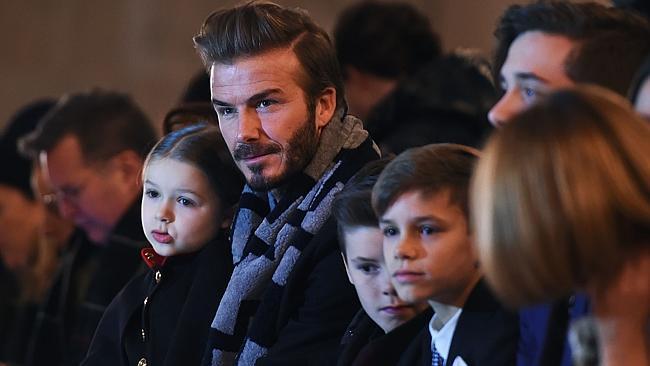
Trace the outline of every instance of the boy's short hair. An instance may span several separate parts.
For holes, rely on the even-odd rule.
[[[386,158],[370,162],[357,172],[348,182],[334,200],[332,210],[332,215],[336,219],[340,250],[345,256],[346,250],[346,244],[344,239],[344,235],[347,230],[359,227],[379,227],[378,219],[371,205],[371,199],[372,189],[383,169],[387,166],[391,159]]]
[[[381,217],[394,203],[401,195],[414,190],[427,194],[436,193],[446,189],[450,189],[450,203],[458,205],[462,210],[466,220],[468,216],[468,193],[471,176],[479,156],[478,149],[456,144],[432,144],[406,150],[389,163],[380,175],[372,191],[372,205],[377,216]]]

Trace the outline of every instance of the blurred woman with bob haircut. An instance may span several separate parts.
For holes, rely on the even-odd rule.
[[[647,365],[649,361],[650,271],[650,125],[635,113],[627,101],[611,92],[590,85],[555,92],[536,105],[518,115],[512,122],[492,136],[478,165],[472,184],[471,208],[480,259],[488,280],[503,301],[516,308],[566,296],[576,290],[586,291],[592,302],[600,348],[602,365],[623,364]]]

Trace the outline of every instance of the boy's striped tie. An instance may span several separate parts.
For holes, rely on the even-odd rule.
[[[444,360],[438,352],[435,346],[436,345],[433,345],[432,352],[432,366],[444,366]]]

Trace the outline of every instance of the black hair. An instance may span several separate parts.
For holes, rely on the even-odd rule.
[[[163,137],[154,147],[148,155],[144,165],[146,167],[153,161],[168,158],[193,165],[205,174],[212,187],[226,207],[231,206],[238,202],[240,194],[244,184],[243,176],[236,166],[218,129],[212,125],[198,123],[172,132]]]
[[[566,75],[575,82],[598,84],[622,95],[626,95],[633,76],[645,57],[650,51],[650,25],[646,19],[635,13],[621,9],[610,8],[596,3],[573,3],[566,1],[540,1],[526,5],[512,5],[504,13],[498,23],[495,33],[497,45],[494,57],[493,70],[495,80],[499,80],[499,74],[508,54],[511,45],[518,36],[529,31],[537,31],[565,37],[575,42],[575,45],[564,64]]]
[[[405,2],[393,2],[363,1],[344,10],[339,17],[333,32],[337,56],[345,77],[345,66],[350,65],[362,71],[386,78],[397,78],[414,73],[425,64],[438,57],[442,52],[438,35],[433,31],[428,18],[413,6]]]
[[[367,164],[354,175],[349,180],[341,191],[336,197],[333,203],[332,210],[332,215],[337,222],[338,240],[341,251],[345,255],[346,251],[345,248],[347,244],[344,239],[344,235],[347,230],[359,227],[378,227],[378,220],[371,204],[371,199],[372,189],[378,178],[381,172],[389,162],[391,158],[386,158],[373,161]]]
[[[36,130],[21,141],[22,150],[34,156],[43,151],[48,152],[57,146],[62,139],[68,136],[75,136],[79,143],[83,157],[86,162],[105,162],[122,151],[131,150],[144,159],[148,151],[156,140],[156,134],[150,122],[143,112],[128,95],[115,92],[97,90],[87,92],[70,94],[62,98],[57,104],[43,119]]]

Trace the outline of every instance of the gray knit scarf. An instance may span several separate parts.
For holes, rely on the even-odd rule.
[[[378,157],[378,150],[362,126],[361,121],[351,116],[342,119],[335,116],[323,130],[315,156],[305,170],[292,178],[281,199],[277,203],[272,192],[257,192],[246,186],[242,194],[238,213],[232,230],[232,250],[235,267],[230,281],[214,317],[203,365],[254,365],[257,360],[267,354],[268,350],[275,342],[275,325],[284,288],[291,273],[303,250],[329,217],[333,199],[351,176],[367,162]]]

